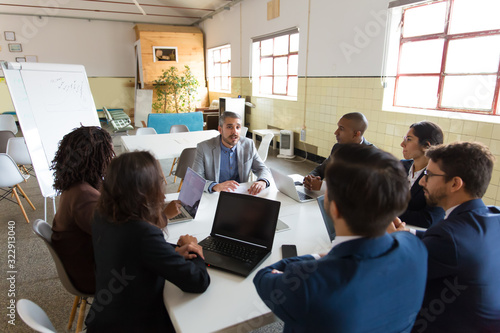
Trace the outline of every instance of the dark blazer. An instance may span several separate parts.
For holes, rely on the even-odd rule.
[[[326,159],[312,171],[311,170],[310,175],[316,176],[320,176],[321,179],[324,179],[324,174],[327,166],[331,159],[333,154],[336,150],[342,146],[342,144],[336,143],[332,148],[331,152],[328,158]],[[364,144],[368,146],[374,146],[373,144],[369,142],[364,138],[362,144]]]
[[[418,233],[428,250],[428,280],[422,309],[414,327],[414,332],[500,332],[500,208],[493,206],[486,207],[480,198],[463,203],[455,208],[446,219],[434,224],[424,233]]]
[[[175,252],[173,245],[166,242],[162,230],[144,221],[132,221],[122,224],[111,224],[96,213],[92,228],[92,233],[96,266],[96,294],[86,320],[89,333],[96,332],[175,332],[163,301],[163,290],[166,279],[184,291],[198,293],[204,292],[210,283],[210,279],[203,260],[199,257],[189,261]]]
[[[309,255],[282,260],[259,271],[254,278],[254,283],[259,294],[266,304],[285,324],[284,332],[409,332],[422,303],[427,273],[426,263],[427,251],[418,238],[406,232],[398,232],[375,238],[361,238],[345,242],[336,246],[325,256],[317,261]],[[283,274],[271,274],[272,269],[280,270]]]
[[[423,188],[418,184],[420,179],[424,176],[422,172],[414,183],[410,190],[411,198],[406,211],[398,217],[404,222],[411,225],[427,228],[431,225],[443,219],[445,215],[444,210],[440,207],[432,207],[426,204]],[[413,164],[413,160],[401,160],[401,162],[405,168],[407,174]]]

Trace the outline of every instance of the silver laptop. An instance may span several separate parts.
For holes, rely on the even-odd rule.
[[[307,202],[314,200],[318,195],[313,192],[306,189],[301,185],[295,185],[294,180],[290,177],[279,172],[271,167],[271,172],[278,190],[288,196],[297,201],[302,203]]]
[[[199,205],[204,189],[205,183],[206,183],[205,179],[188,167],[183,181],[183,185],[179,194],[179,199],[181,203],[180,209],[181,213],[173,218],[169,219],[169,224],[177,223],[182,222],[186,222],[194,219],[196,215]]]

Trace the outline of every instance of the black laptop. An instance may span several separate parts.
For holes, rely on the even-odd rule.
[[[335,228],[332,220],[325,210],[324,207],[324,195],[319,197],[318,196],[317,201],[327,230],[330,240],[332,241],[335,239],[336,235]]]
[[[280,202],[244,194],[221,192],[219,198],[211,234],[199,243],[203,248],[206,265],[228,271],[246,277],[271,254],[280,207]]]

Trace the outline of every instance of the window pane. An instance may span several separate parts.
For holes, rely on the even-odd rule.
[[[398,81],[396,100],[396,105],[399,106],[419,107],[428,108],[435,108],[437,105],[437,96],[439,77],[437,76],[428,76],[426,77],[400,77]]]
[[[500,29],[500,21],[498,17],[500,12],[500,1],[496,0],[455,0],[450,25],[450,32],[454,34],[458,33],[480,31],[487,30]]]
[[[225,63],[221,65],[221,76],[227,76],[225,77],[229,76],[228,65],[228,63]]]
[[[262,77],[261,80],[260,91],[262,94],[266,94],[271,95],[272,93],[272,77]]]
[[[220,64],[215,64],[214,67],[214,76],[220,76],[221,74],[221,64],[219,63]]]
[[[287,75],[287,68],[288,66],[287,61],[287,57],[281,57],[277,58],[274,58],[274,75]]]
[[[290,35],[290,52],[298,52],[299,50],[299,34],[298,33]]]
[[[261,60],[261,71],[260,75],[272,75],[273,73],[273,58],[264,58],[262,59]]]
[[[215,77],[214,80],[214,90],[219,90],[220,92],[221,88],[221,78],[219,77]]]
[[[222,77],[221,84],[221,89],[223,90],[227,90],[225,91],[229,90],[229,78],[227,77]]]
[[[291,75],[298,75],[298,55],[290,55],[289,58],[288,74]]]
[[[275,38],[274,39],[274,54],[275,56],[279,55],[283,55],[288,54],[288,49],[289,35],[284,35],[286,36],[282,36]]]
[[[440,73],[442,57],[444,41],[443,39],[433,39],[431,40],[421,41],[406,43],[403,44],[400,58],[399,69],[399,73]]]
[[[285,76],[275,76],[274,79],[274,94],[286,94],[287,81],[287,77]]]
[[[297,96],[298,86],[298,79],[296,76],[292,76],[288,78],[288,95],[291,96]]]
[[[446,64],[446,73],[488,73],[494,72],[498,71],[500,50],[500,36],[490,36],[452,40],[449,43]]]
[[[442,2],[434,4],[415,7],[407,9],[404,14],[404,23],[403,36],[406,37],[418,36],[444,32],[446,15],[446,2]]]
[[[216,62],[220,62],[220,50],[218,49],[219,50],[214,50],[213,53],[213,61]]]
[[[224,49],[221,49],[221,62],[227,62],[230,58],[230,49],[226,48],[222,48]]]
[[[272,55],[273,53],[273,39],[271,39],[267,40],[261,41],[261,56],[265,56]]]
[[[495,79],[496,75],[472,75],[467,76],[449,76],[445,78],[443,91],[443,95],[441,104],[444,107],[463,109],[486,110],[491,110],[492,104],[496,81]]]

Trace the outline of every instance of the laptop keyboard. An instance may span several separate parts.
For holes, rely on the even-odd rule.
[[[312,197],[300,191],[297,191],[298,195],[300,200],[306,200],[313,199]]]
[[[184,212],[180,211],[182,212],[171,219],[172,220],[174,220],[183,218],[187,218],[187,216],[188,215],[184,214]]]
[[[223,241],[209,237],[199,243],[203,248],[207,250],[234,258],[247,263],[252,263],[259,252],[258,250],[247,247],[236,243]]]

